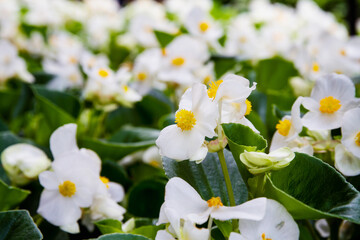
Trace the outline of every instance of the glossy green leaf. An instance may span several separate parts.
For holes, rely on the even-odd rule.
[[[165,32],[155,30],[154,33],[161,47],[161,48],[165,48],[176,36]]]
[[[214,69],[216,78],[218,79],[223,75],[230,70],[234,68],[237,62],[236,58],[230,57],[217,56],[213,56],[212,59],[214,62]]]
[[[132,231],[131,230],[131,234],[136,234],[144,236],[149,238],[155,240],[156,235],[159,230],[165,229],[165,226],[163,225],[156,226],[154,225],[150,225],[148,226],[144,226],[137,228]]]
[[[16,89],[4,89],[0,90],[0,114],[5,118],[10,117],[13,110],[14,106],[14,105],[18,100],[20,96],[20,91]]]
[[[25,240],[23,239],[39,240],[43,238],[42,234],[33,221],[28,211],[22,210],[17,210],[15,211],[0,212],[0,240]]]
[[[169,178],[176,177],[182,178],[195,188],[204,200],[219,196],[224,204],[225,205],[229,206],[229,203],[227,191],[222,170],[217,153],[208,153],[205,159],[199,164],[188,160],[179,162],[165,157],[163,159],[163,164],[166,174]],[[243,181],[237,167],[233,157],[231,153],[225,149],[224,154],[230,177],[235,198],[236,204],[240,204],[248,200],[248,194],[246,186]]]
[[[23,190],[19,188],[10,186],[1,180],[0,181],[0,211],[5,211],[13,208],[20,204],[30,193],[30,191]]]
[[[143,236],[131,234],[127,234],[113,233],[115,234],[110,234],[104,235],[96,239],[101,240],[152,240],[148,238]]]
[[[98,229],[99,229],[102,234],[119,233],[123,233],[122,228],[122,224],[120,221],[113,219],[103,219],[105,220],[101,220],[94,223]]]
[[[50,126],[55,129],[65,124],[70,123],[76,122],[76,119],[79,114],[80,110],[80,104],[79,100],[75,97],[69,94],[63,92],[51,90],[45,88],[41,86],[33,85],[32,89],[42,112],[45,116]]]
[[[272,172],[267,178],[265,186],[265,196],[276,200],[285,206],[295,219],[313,219],[333,217],[350,221],[359,224],[360,222],[360,212],[356,210],[360,208],[360,194],[351,184],[346,181],[344,177],[333,168],[319,159],[302,153],[296,153],[296,156],[289,166],[281,170]]]
[[[216,225],[221,232],[223,236],[227,239],[228,239],[230,235],[233,230],[231,221],[222,221],[214,219],[214,221]]]
[[[139,182],[130,189],[128,195],[128,204],[127,211],[131,214],[141,217],[156,218],[159,216],[160,208],[164,200],[164,194],[166,181],[159,179],[150,179]]]
[[[155,140],[158,138],[160,131],[156,129],[140,127],[125,126],[116,132],[114,134],[109,140],[111,142],[122,142],[127,143],[132,142],[136,142],[148,140]]]
[[[229,124],[222,124],[222,127],[226,136],[228,140],[228,143],[242,177],[246,184],[248,179],[248,178],[252,177],[252,174],[248,172],[248,171],[244,165],[240,160],[240,154],[245,151],[264,151],[267,146],[267,141],[260,135],[256,133],[250,128],[244,125],[240,124],[231,123]]]

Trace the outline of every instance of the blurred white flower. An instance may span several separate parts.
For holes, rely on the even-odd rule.
[[[343,117],[343,121],[341,127],[342,137],[341,141],[344,146],[355,156],[360,159],[360,124],[359,126],[358,121],[360,118],[360,103],[358,107],[350,110],[345,113]]]

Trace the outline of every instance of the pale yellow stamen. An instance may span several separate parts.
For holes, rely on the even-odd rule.
[[[100,180],[105,184],[106,188],[109,188],[109,184],[107,184],[111,181],[106,177],[102,176],[100,176]]]
[[[223,206],[223,204],[220,198],[221,197],[213,197],[207,201],[209,207],[213,207],[220,208],[218,207]]]
[[[206,32],[208,30],[209,26],[210,25],[206,22],[200,22],[199,24],[199,28],[202,32]]]
[[[337,111],[341,108],[341,105],[339,100],[331,96],[327,97],[326,97],[320,100],[320,105],[319,110],[323,113],[329,113],[329,114],[333,113]]]
[[[78,75],[74,73],[75,74],[71,74],[69,77],[69,80],[73,83],[77,83],[78,81]]]
[[[138,80],[143,81],[147,78],[147,74],[143,72],[139,72],[137,75]]]
[[[341,49],[340,52],[340,53],[342,56],[346,56],[346,50],[345,49]]]
[[[241,36],[243,37],[240,37],[239,41],[244,44],[245,43],[247,42],[247,38],[245,36]]]
[[[175,122],[179,128],[183,131],[187,131],[192,129],[195,125],[196,124],[196,120],[192,111],[182,109],[178,111],[177,112],[175,116]]]
[[[152,160],[148,163],[152,166],[158,168],[160,167],[160,163],[159,162],[155,160]]]
[[[265,234],[264,232],[261,236],[262,240],[273,240],[271,238],[267,238],[266,239]]]
[[[354,139],[355,139],[355,144],[360,147],[360,132],[358,132]]]
[[[123,88],[125,92],[128,92],[129,91],[129,87],[126,85],[124,85]]]
[[[291,122],[287,119],[283,120],[280,120],[278,124],[276,126],[277,131],[278,129],[279,134],[281,134],[283,136],[287,136],[289,133],[291,126]]]
[[[320,67],[318,63],[316,62],[315,61],[312,65],[312,69],[314,72],[318,72],[320,69]]]
[[[74,57],[70,57],[69,60],[69,62],[73,64],[77,63],[77,59]]]
[[[103,77],[104,78],[108,76],[109,75],[108,71],[104,69],[100,69],[98,72],[99,76]]]
[[[65,197],[72,197],[76,192],[76,187],[74,183],[68,180],[66,181],[65,181],[61,184],[58,186],[60,194]]]
[[[210,82],[211,78],[211,77],[212,76],[208,75],[204,78],[203,82],[204,84],[208,84]]]
[[[163,56],[166,56],[167,52],[166,53],[166,48],[162,48],[161,51]]]
[[[252,104],[251,103],[247,98],[245,102],[247,107],[245,114],[245,116],[250,114],[252,110]]]
[[[212,82],[210,83],[209,88],[207,91],[209,98],[211,98],[215,99],[217,91],[220,85],[223,81],[224,80],[219,80],[215,82]]]
[[[185,59],[181,57],[177,57],[177,58],[172,59],[172,63],[174,66],[178,66],[178,67],[183,65],[185,63]]]

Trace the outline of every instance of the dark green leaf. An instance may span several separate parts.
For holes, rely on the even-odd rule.
[[[123,233],[122,228],[122,224],[120,221],[113,219],[104,219],[106,220],[102,220],[95,222],[95,224],[98,228],[102,234],[119,233]]]
[[[214,221],[216,225],[221,232],[223,236],[227,239],[228,239],[230,235],[233,230],[232,228],[232,224],[231,221],[222,221],[214,219]]]
[[[313,219],[333,217],[350,221],[359,224],[360,222],[360,212],[354,209],[360,209],[360,194],[351,184],[346,181],[344,177],[333,168],[319,159],[302,153],[296,153],[296,156],[289,166],[281,170],[272,172],[267,178],[265,186],[265,196],[276,200],[285,206],[295,219]]]
[[[156,234],[158,233],[156,232],[165,228],[165,226],[163,225],[156,226],[152,225],[150,226],[143,226],[135,229],[130,233],[132,234],[136,234],[144,236],[149,238],[155,240]]]
[[[138,183],[131,188],[129,192],[128,199],[128,207],[127,209],[130,214],[141,217],[157,218],[159,216],[160,208],[164,200],[164,196],[165,186],[166,182],[164,180],[154,179],[148,179],[150,180],[145,180]]]
[[[110,234],[104,235],[98,238],[98,240],[151,240],[148,238],[143,236],[130,234],[126,234],[114,233],[115,234]]]
[[[18,100],[20,96],[20,91],[18,90],[9,89],[5,89],[0,91],[0,114],[5,118],[7,118],[11,116],[11,112],[13,111],[14,103],[16,103]]]
[[[136,142],[148,140],[155,140],[158,138],[160,131],[156,129],[147,128],[139,127],[125,126],[118,131],[107,141],[112,142],[124,142],[122,143]]]
[[[30,193],[30,191],[23,190],[19,188],[15,187],[9,186],[4,182],[0,180],[0,211],[5,211],[13,208],[20,204]]]
[[[212,59],[214,63],[214,69],[217,80],[218,79],[227,72],[232,69],[233,69],[237,62],[236,58],[231,57],[213,56]]]
[[[101,172],[101,176],[103,176],[107,177],[111,181],[119,183],[126,188],[131,184],[131,183],[128,177],[127,173],[124,168],[115,162],[110,160],[107,160],[103,161]]]
[[[217,153],[208,153],[205,159],[200,164],[190,161],[184,161],[178,162],[168,158],[163,158],[163,164],[166,174],[169,178],[176,177],[180,177],[189,183],[201,196],[205,200],[219,196],[224,204],[225,205],[229,206],[229,203],[227,191],[222,170]],[[243,181],[237,167],[233,157],[229,151],[224,150],[224,154],[229,172],[236,204],[240,204],[248,200],[248,194],[246,186]]]
[[[165,32],[155,30],[154,33],[161,47],[161,48],[165,48],[176,36]]]
[[[17,210],[16,211],[0,212],[0,240],[22,240],[26,239],[33,240],[39,240],[43,238],[41,233],[33,221],[27,210]]]

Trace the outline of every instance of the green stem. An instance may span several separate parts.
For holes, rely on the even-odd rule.
[[[207,240],[211,240],[211,232],[213,219],[210,217],[208,223],[208,229],[210,234],[209,235],[209,239]]]

